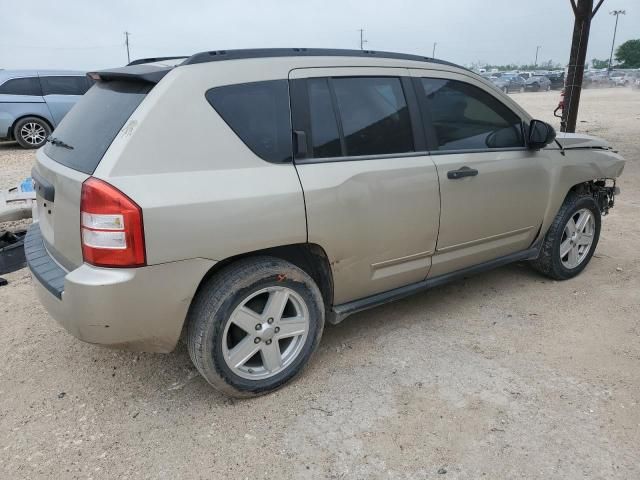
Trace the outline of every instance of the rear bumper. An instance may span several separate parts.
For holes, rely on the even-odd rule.
[[[117,269],[99,268],[84,264],[69,273],[58,265],[45,248],[38,223],[34,223],[29,230],[25,243],[25,253],[28,265],[33,275],[37,296],[52,317],[70,333],[82,341],[125,350],[156,352],[169,352],[173,350],[180,336],[189,306],[201,280],[215,262],[204,259],[194,259],[132,269]]]

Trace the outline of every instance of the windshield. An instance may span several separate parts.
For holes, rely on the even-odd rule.
[[[53,160],[63,165],[90,175],[94,172],[106,151],[128,119],[145,97],[153,85],[137,82],[110,81],[96,83],[78,102],[65,117],[52,134],[50,140],[44,148],[44,153]]]

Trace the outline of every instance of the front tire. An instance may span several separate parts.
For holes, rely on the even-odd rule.
[[[271,257],[258,257],[239,261],[219,272],[201,286],[188,315],[187,336],[188,351],[194,364],[203,377],[217,390],[234,397],[250,397],[268,393],[284,385],[300,373],[318,346],[324,327],[324,303],[318,287],[308,274],[286,261]]]
[[[601,226],[601,215],[597,204],[592,196],[570,193],[561,207],[544,239],[539,257],[531,263],[537,271],[555,280],[564,280],[575,277],[583,270],[589,262],[596,248],[599,238]]]
[[[45,143],[47,138],[51,133],[51,128],[47,122],[37,117],[25,117],[17,122],[14,128],[13,133],[15,139],[21,147],[28,149],[35,149],[41,147]]]

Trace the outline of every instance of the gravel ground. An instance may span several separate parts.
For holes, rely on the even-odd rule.
[[[316,358],[298,381],[274,394],[248,401],[234,401],[217,394],[196,373],[183,346],[171,355],[121,353],[82,343],[65,333],[36,302],[26,269],[6,276],[10,284],[0,289],[0,351],[5,354],[0,369],[0,478],[328,478],[332,479],[523,478],[640,478],[640,164],[640,91],[610,89],[584,91],[579,130],[607,138],[628,159],[616,208],[604,222],[599,248],[586,271],[574,280],[559,283],[542,278],[524,265],[509,266],[354,316],[338,326],[327,329]],[[0,186],[28,176],[34,156],[10,144],[0,144]],[[514,98],[539,118],[551,121],[559,92],[514,94]]]

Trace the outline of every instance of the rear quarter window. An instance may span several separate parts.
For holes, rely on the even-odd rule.
[[[286,80],[273,80],[232,85],[212,88],[206,92],[205,97],[210,104],[242,141],[257,155],[266,161],[278,163],[292,161],[292,139],[289,103],[288,84]]]
[[[42,92],[39,80],[37,77],[26,77],[20,78],[11,79],[0,85],[0,94],[15,95],[42,96]]]

